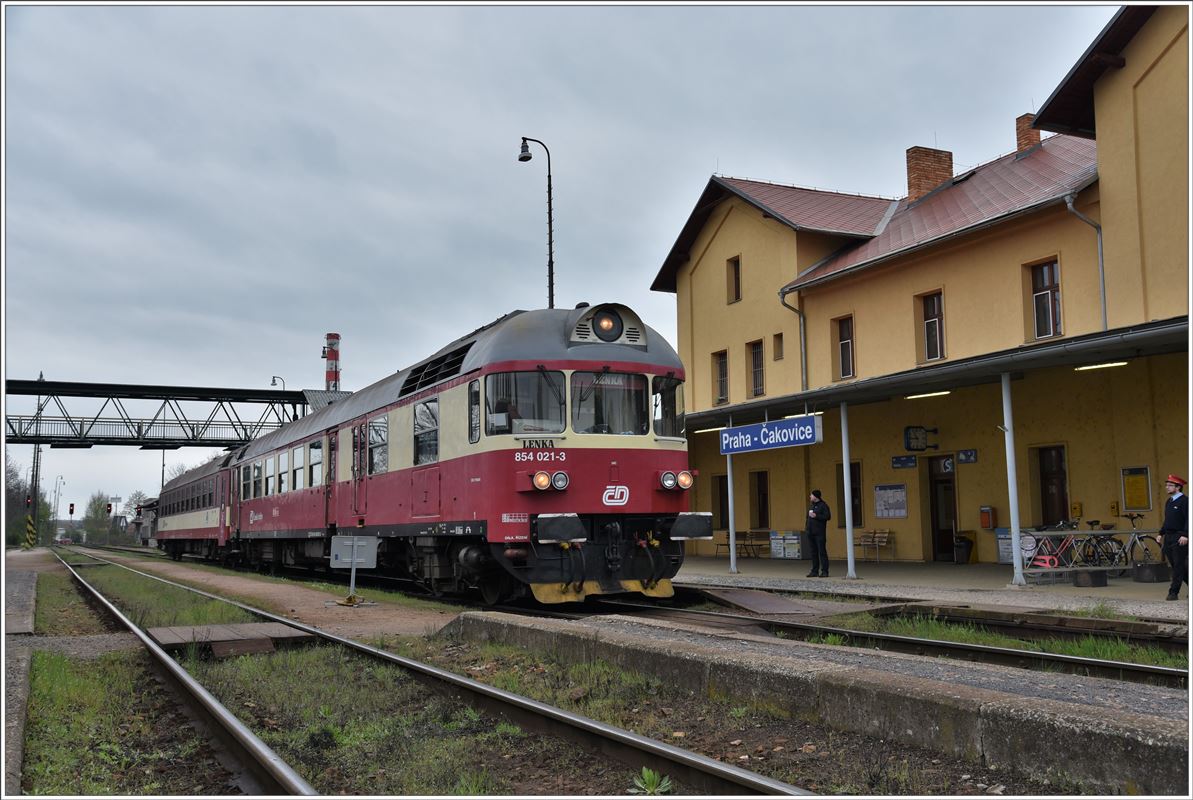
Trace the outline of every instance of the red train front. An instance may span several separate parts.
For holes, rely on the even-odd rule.
[[[674,349],[624,305],[514,312],[448,346],[435,355],[257,441],[232,456],[184,475],[165,487],[158,539],[174,555],[188,552],[264,565],[327,566],[332,534],[377,535],[379,571],[414,579],[436,594],[477,588],[489,603],[515,597],[529,589],[541,603],[577,600],[592,594],[634,592],[669,597],[671,580],[683,561],[683,539],[711,537],[711,516],[688,511],[687,490],[692,486],[683,427],[683,368]],[[220,476],[230,476],[226,507],[170,511],[170,496],[186,494],[195,482],[220,484]]]

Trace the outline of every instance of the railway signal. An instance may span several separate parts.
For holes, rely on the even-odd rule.
[[[76,505],[73,502],[69,503],[69,514],[72,518],[73,517],[75,506]]]
[[[25,505],[27,509],[32,508],[32,499],[31,494],[27,494],[25,500]]]
[[[106,511],[109,516],[111,515],[112,511],[112,505],[111,503],[107,503],[106,507]]]

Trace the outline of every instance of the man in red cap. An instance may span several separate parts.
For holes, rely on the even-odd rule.
[[[1172,580],[1166,600],[1177,601],[1182,583],[1187,584],[1188,560],[1188,499],[1182,491],[1186,483],[1185,479],[1175,474],[1169,474],[1166,480],[1166,490],[1169,496],[1164,509],[1164,519],[1159,534],[1162,550],[1172,567]]]

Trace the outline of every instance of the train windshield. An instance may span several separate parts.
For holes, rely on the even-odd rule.
[[[562,372],[542,370],[536,371],[497,373],[486,376],[485,391],[486,413],[486,435],[563,433],[565,425],[565,379]]]
[[[649,430],[647,385],[645,376],[637,374],[577,371],[572,374],[572,427],[578,433],[597,433],[625,435],[645,435]]]
[[[683,386],[683,381],[673,377],[656,376],[652,380],[652,405],[655,435],[663,437],[684,437],[685,432]]]

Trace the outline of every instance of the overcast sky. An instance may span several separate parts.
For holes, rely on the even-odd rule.
[[[280,375],[289,389],[323,388],[323,334],[340,332],[344,390],[358,390],[511,310],[546,307],[546,157],[536,144],[529,164],[516,161],[522,135],[544,140],[552,154],[557,307],[620,300],[675,343],[675,297],[648,288],[712,174],[889,197],[906,195],[904,150],[916,144],[952,150],[957,172],[1015,150],[1014,117],[1038,109],[1116,10],[1117,6],[419,7],[61,7],[5,6],[4,370],[6,378],[263,388]],[[157,495],[161,454],[105,446],[88,451],[44,450],[43,487],[64,476],[61,512],[98,490],[125,497],[136,488]],[[167,464],[200,462],[214,451],[184,449],[167,454]],[[26,471],[33,447],[7,448]],[[29,413],[33,400],[13,397],[7,412]],[[77,399],[67,405],[71,413],[95,413],[99,407]]]

